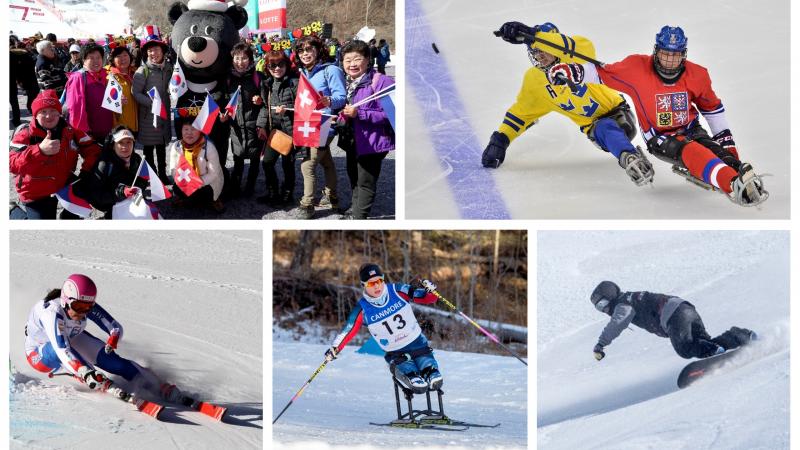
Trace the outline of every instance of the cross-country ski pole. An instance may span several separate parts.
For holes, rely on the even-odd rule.
[[[504,344],[492,333],[482,327],[472,319],[465,314],[449,301],[440,294],[435,289],[430,291],[434,295],[452,309],[477,328],[494,342],[500,346],[516,358],[525,365],[529,365],[520,356]]]
[[[537,42],[554,49],[559,50],[565,55],[580,58],[588,62],[599,66],[603,66],[603,63],[595,59],[569,49],[559,45],[537,37],[533,34],[520,31],[519,34],[533,42]],[[498,30],[493,32],[494,36],[500,37],[502,33]]]
[[[311,376],[308,380],[292,398],[288,403],[273,421],[272,424],[275,424],[276,422],[284,413],[291,405],[302,393],[305,389],[320,372],[322,371],[329,361],[325,360],[316,370]]]

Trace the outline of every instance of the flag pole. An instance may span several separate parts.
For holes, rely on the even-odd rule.
[[[145,161],[144,155],[143,157],[142,155],[142,159],[138,168],[135,176],[131,184],[131,186],[135,186],[135,182],[138,178],[142,167]]]

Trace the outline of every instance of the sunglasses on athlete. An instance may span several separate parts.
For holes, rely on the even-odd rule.
[[[380,285],[384,283],[384,279],[383,278],[379,278],[371,281],[363,282],[362,283],[363,286],[369,288]]]

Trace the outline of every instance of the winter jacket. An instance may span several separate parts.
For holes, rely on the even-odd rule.
[[[357,107],[356,117],[350,120],[353,127],[355,144],[355,148],[358,155],[364,155],[387,152],[395,149],[395,133],[381,105],[379,100],[372,100]],[[394,84],[393,79],[370,68],[361,78],[348,104],[354,104]]]
[[[300,69],[303,74],[309,81],[317,92],[322,96],[328,96],[331,100],[330,106],[322,109],[323,112],[329,114],[333,111],[337,112],[345,106],[346,100],[346,96],[345,77],[343,71],[337,66],[330,63],[317,63],[310,72],[304,68]]]
[[[597,343],[603,346],[609,345],[631,323],[661,337],[668,337],[667,331],[667,323],[679,305],[688,302],[678,297],[641,291],[643,292],[625,292],[610,303],[608,311],[611,319],[602,332]]]
[[[122,89],[122,93],[127,99],[127,104],[122,105],[123,112],[121,114],[113,113],[113,126],[124,125],[131,129],[134,133],[138,131],[138,104],[132,93],[132,77],[126,77],[121,74],[113,73],[113,68],[111,73],[110,71],[108,77],[114,77]]]
[[[204,186],[208,185],[212,187],[214,200],[217,200],[222,192],[224,184],[223,172],[221,167],[217,150],[213,143],[210,139],[206,139],[206,143],[205,147],[197,159],[197,173],[203,181]],[[178,165],[181,152],[183,152],[183,148],[180,141],[175,141],[168,150],[169,154],[168,159],[168,173],[173,174]]]
[[[18,83],[24,87],[27,91],[29,87],[35,87],[35,93],[28,92],[28,95],[34,95],[39,93],[35,66],[36,58],[31,52],[21,48],[14,48],[10,50],[10,79],[14,82]]]
[[[170,122],[171,114],[170,110],[171,104],[168,88],[173,68],[172,64],[165,62],[162,68],[152,64],[148,61],[138,68],[133,77],[132,93],[138,105],[138,119],[139,133],[136,140],[143,145],[166,145],[171,141],[172,133]],[[157,118],[157,126],[153,128],[153,115],[151,111],[152,101],[147,92],[153,87],[156,88],[167,112],[167,119]]]
[[[385,66],[390,60],[390,50],[388,44],[383,45],[385,46],[380,47],[377,58],[377,66]]]
[[[69,126],[62,118],[50,135],[54,138],[59,138],[61,142],[61,150],[54,155],[46,155],[41,152],[38,144],[45,139],[47,132],[38,126],[35,120],[18,128],[13,137],[10,145],[11,151],[9,156],[10,172],[16,175],[14,183],[21,202],[31,202],[48,196],[63,188],[74,175],[79,156],[83,157],[82,171],[91,170],[100,153],[100,147],[87,133]]]
[[[117,156],[112,145],[104,149],[90,172],[82,174],[81,180],[74,185],[74,191],[76,195],[87,200],[94,208],[107,214],[111,212],[116,203],[125,199],[123,188],[131,185],[143,158],[136,152],[132,153],[128,168],[122,159]],[[135,185],[144,191],[150,184],[139,176],[136,180]]]
[[[66,106],[68,110],[69,124],[74,128],[89,133],[96,138],[101,138],[108,134],[113,126],[113,113],[101,106],[103,100],[107,79],[107,72],[102,68],[97,77],[88,74],[85,69],[70,73],[66,84],[67,100]]]
[[[73,72],[80,70],[83,66],[83,65],[81,61],[74,63],[70,61],[65,64],[63,71],[64,69],[65,74]]]
[[[67,79],[64,71],[57,64],[57,59],[50,59],[40,54],[37,58],[35,66],[36,74],[40,90],[52,89],[57,91],[58,96],[60,97],[65,87]]]
[[[262,141],[258,139],[256,127],[259,115],[265,104],[255,105],[252,101],[253,96],[261,96],[261,81],[262,75],[255,72],[255,68],[251,67],[248,71],[242,74],[232,71],[228,79],[227,85],[229,98],[234,94],[237,88],[241,87],[239,106],[236,113],[235,120],[230,120],[231,132],[231,143],[233,154],[238,157],[249,158],[259,154],[263,145]]]
[[[278,106],[293,108],[297,92],[298,80],[297,75],[288,73],[282,79],[275,79],[270,77],[261,82],[261,94],[262,98],[265,102],[269,102],[269,108],[264,108],[260,111],[258,119],[257,127],[266,129],[269,133],[269,119],[268,114],[271,114],[272,128],[281,130],[291,136],[293,129],[293,115],[291,111],[286,112],[281,115],[271,108]]]

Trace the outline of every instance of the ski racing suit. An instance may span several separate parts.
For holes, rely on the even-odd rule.
[[[749,331],[734,327],[717,337],[712,339],[706,330],[701,318],[692,303],[675,296],[639,291],[641,292],[624,292],[611,302],[606,312],[612,317],[603,330],[598,340],[598,344],[604,347],[608,345],[622,333],[631,323],[649,332],[661,337],[669,338],[677,354],[683,358],[689,359],[694,357],[703,358],[711,356],[719,352],[721,347],[726,351],[746,343],[748,339],[741,331]]]
[[[711,86],[711,80],[706,68],[687,60],[682,73],[676,79],[666,82],[660,78],[653,65],[653,55],[630,55],[621,61],[600,66],[588,63],[582,64],[585,83],[602,83],[631,97],[636,109],[640,128],[649,151],[659,159],[685,167],[694,177],[718,188],[727,193],[731,193],[731,182],[737,175],[741,164],[725,114],[725,108]],[[713,138],[708,135],[699,122],[699,114],[703,115],[710,127]]]
[[[123,327],[103,308],[97,303],[83,320],[72,320],[62,307],[60,300],[56,298],[40,300],[34,305],[29,314],[25,330],[26,335],[25,350],[29,364],[39,372],[48,373],[63,367],[66,371],[76,376],[82,366],[97,367],[130,381],[140,374],[143,369],[135,363],[119,356],[114,352],[106,353],[104,349],[107,344],[85,330],[89,319],[116,342],[123,337]]]
[[[358,332],[362,323],[366,324],[370,333],[378,344],[386,353],[384,357],[393,374],[401,374],[407,377],[415,372],[422,375],[433,370],[438,370],[438,364],[413,312],[411,302],[422,304],[433,304],[439,299],[424,289],[415,289],[407,284],[385,284],[382,295],[375,299],[369,298],[365,295],[360,298],[350,314],[344,327],[334,340],[332,346],[338,354]]]

